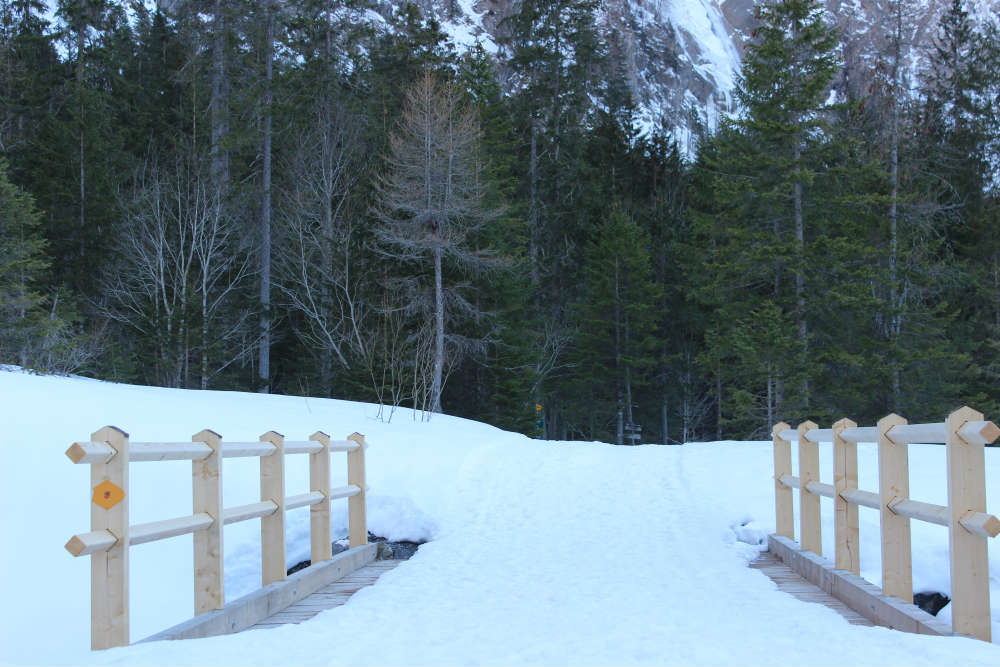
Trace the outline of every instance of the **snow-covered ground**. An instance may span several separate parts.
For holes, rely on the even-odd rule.
[[[0,663],[36,664],[1000,664],[1000,647],[969,639],[928,637],[850,625],[831,610],[783,595],[761,572],[745,567],[758,551],[752,544],[774,528],[770,443],[730,442],[627,448],[595,443],[539,442],[471,421],[441,416],[422,424],[402,410],[388,425],[375,419],[375,406],[342,401],[222,392],[179,391],[0,371],[3,431],[0,482],[4,504],[0,558]],[[89,558],[72,558],[62,547],[72,534],[89,530],[89,471],[64,457],[66,446],[108,423],[122,427],[137,441],[183,441],[207,426],[230,440],[252,440],[271,428],[300,440],[319,428],[339,438],[357,429],[369,439],[370,530],[394,539],[430,539],[413,557],[341,606],[301,625],[200,640],[148,644],[89,653]],[[132,641],[187,619],[192,611],[191,536],[137,546],[131,550]],[[190,463],[162,462],[131,465],[131,511],[133,524],[190,514]],[[237,598],[259,586],[259,534],[256,521],[225,528],[227,599]],[[913,522],[916,587],[947,591],[947,536],[942,528]],[[944,502],[944,448],[913,446],[910,455],[914,498]],[[226,459],[224,477],[226,506],[257,501],[257,461]],[[862,508],[863,576],[879,583],[877,514]],[[289,513],[289,564],[308,556],[308,509]],[[1000,634],[1000,549],[991,544],[991,580],[995,637]],[[289,456],[288,494],[307,490],[306,457]],[[997,513],[1000,451],[987,451],[990,508]],[[862,487],[876,489],[874,447],[860,446]],[[346,502],[339,501],[334,529],[346,533]],[[831,504],[824,500],[825,538],[830,549]],[[334,460],[334,472],[343,477],[343,459]]]

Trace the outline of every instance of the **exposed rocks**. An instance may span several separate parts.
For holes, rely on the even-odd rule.
[[[935,616],[946,606],[950,603],[950,599],[948,596],[938,592],[928,592],[926,591],[913,594],[913,603],[925,611]]]
[[[421,543],[406,541],[389,542],[386,538],[368,532],[368,541],[378,545],[376,558],[380,560],[406,560],[415,554]],[[336,555],[349,549],[349,541],[345,538],[332,542],[332,555]],[[299,562],[287,569],[288,576],[311,565],[311,560],[307,559]]]

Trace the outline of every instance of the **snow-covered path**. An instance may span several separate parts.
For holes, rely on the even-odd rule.
[[[39,464],[54,466],[74,488],[43,509],[54,513],[86,490],[86,476],[61,456],[68,442],[107,420],[100,410],[129,412],[133,439],[181,438],[210,425],[232,438],[251,437],[272,426],[294,434],[297,423],[364,421],[369,442],[372,530],[401,537],[408,530],[434,537],[413,557],[341,606],[301,625],[202,640],[145,644],[90,655],[74,633],[66,646],[49,645],[32,605],[2,619],[7,632],[0,661],[106,664],[1000,664],[1000,647],[968,639],[926,637],[850,625],[833,611],[781,594],[763,574],[745,567],[757,549],[735,539],[738,533],[773,527],[770,447],[765,443],[718,443],[672,447],[619,448],[595,443],[543,443],[464,420],[441,418],[422,425],[399,413],[389,425],[369,419],[371,405],[304,399],[236,394],[166,391],[0,373],[4,398],[29,401],[41,391],[70,412],[86,395],[90,409],[72,416],[73,437],[66,426],[46,425],[52,434],[36,441]],[[180,538],[180,551],[154,557],[177,572],[169,581],[155,580],[150,564],[133,564],[133,612],[150,633],[183,618],[190,603],[190,555],[190,538]],[[71,529],[60,519],[52,537],[39,536],[39,564],[50,569],[53,583],[66,585],[60,596],[83,596],[52,620],[64,628],[86,623],[86,562],[49,552],[87,524],[74,509]],[[254,582],[252,533],[229,532],[227,538],[228,597]],[[28,594],[13,568],[18,558],[5,552],[0,576],[5,592]],[[28,483],[5,476],[3,488],[41,497]],[[172,424],[163,423],[163,405],[183,406]],[[178,515],[185,510],[160,503],[155,518]],[[258,433],[247,432],[243,420],[251,413]],[[30,419],[14,412],[14,426]],[[293,527],[292,542],[306,534]],[[44,590],[50,604],[57,591]],[[738,525],[752,518],[749,530]]]

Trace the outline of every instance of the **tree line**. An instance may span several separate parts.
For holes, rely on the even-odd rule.
[[[683,153],[672,133],[689,118],[663,118],[656,129],[642,124],[625,75],[624,46],[594,21],[598,0],[522,0],[497,24],[497,52],[455,46],[436,19],[408,3],[372,22],[372,8],[354,0],[176,2],[151,6],[114,0],[60,0],[52,18],[39,0],[0,1],[0,363],[169,387],[260,391],[372,401],[387,420],[400,405],[425,416],[444,411],[545,438],[620,441],[630,426],[641,425],[645,443],[763,436],[777,420],[875,419],[890,411],[935,421],[960,402],[996,413],[1000,367],[1000,42],[995,25],[972,22],[962,0],[953,0],[937,29],[925,74],[914,77],[911,9],[903,0],[884,0],[888,22],[873,61],[860,68],[844,61],[839,37],[816,0],[761,1],[736,92],[740,111],[713,128],[698,128],[695,147]]]

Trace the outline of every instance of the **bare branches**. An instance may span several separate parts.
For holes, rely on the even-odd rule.
[[[360,147],[361,121],[339,106],[327,102],[316,106],[311,126],[300,136],[294,153],[286,168],[292,176],[293,185],[285,194],[281,208],[285,239],[276,250],[279,287],[289,306],[303,315],[305,326],[300,334],[306,342],[337,362],[343,368],[351,368],[351,356],[366,357],[368,343],[364,324],[372,311],[362,296],[359,276],[354,270],[355,220],[350,209],[351,190],[364,167]],[[326,370],[324,381],[328,381],[330,370]]]
[[[238,249],[235,225],[224,214],[217,190],[211,185],[197,153],[181,151],[167,167],[151,159],[142,166],[128,200],[122,203],[126,222],[116,248],[118,256],[102,278],[106,300],[103,309],[108,317],[138,331],[151,341],[157,353],[159,381],[172,386],[189,386],[191,355],[197,355],[201,387],[206,389],[212,373],[210,356],[219,342],[233,338],[242,327],[246,314],[231,317],[230,307],[252,270],[246,253]]]
[[[434,341],[427,357],[425,344],[415,346],[413,395],[415,407],[432,412],[441,412],[441,394],[448,373],[466,353],[481,347],[445,331],[458,319],[482,320],[484,313],[461,292],[466,285],[447,280],[445,273],[459,275],[492,270],[502,265],[489,249],[477,246],[477,234],[500,213],[486,207],[484,181],[478,159],[480,134],[476,113],[462,104],[460,91],[455,85],[439,83],[429,70],[407,91],[403,114],[396,132],[392,134],[386,172],[378,180],[379,205],[375,212],[380,224],[376,231],[380,254],[401,264],[415,263],[419,268],[392,281],[394,293],[406,296],[403,312],[415,316],[415,341]],[[420,276],[433,275],[433,284],[428,286]]]

